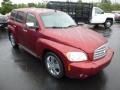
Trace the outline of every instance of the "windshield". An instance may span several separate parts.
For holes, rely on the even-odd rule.
[[[70,27],[77,26],[75,22],[70,16],[65,13],[61,12],[56,12],[52,13],[42,14],[41,17],[45,26],[45,27],[50,28],[61,28]]]

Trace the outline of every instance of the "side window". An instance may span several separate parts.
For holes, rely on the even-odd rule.
[[[38,24],[36,17],[32,14],[28,14],[27,16],[26,23],[33,23],[33,27],[34,25],[35,27],[39,25]]]
[[[16,11],[12,11],[10,17],[10,19],[14,20],[17,12]]]
[[[98,14],[102,14],[104,11],[98,8],[95,8],[95,13]]]
[[[24,23],[26,14],[23,12],[21,12],[19,11],[16,16],[16,21],[22,23]]]

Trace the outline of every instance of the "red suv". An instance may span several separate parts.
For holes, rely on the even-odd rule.
[[[61,78],[65,75],[71,78],[86,78],[92,75],[96,74],[108,65],[111,61],[113,55],[113,51],[108,46],[106,38],[105,38],[101,35],[87,28],[79,26],[77,26],[74,20],[67,14],[63,12],[55,10],[48,9],[30,8],[26,8],[22,9],[17,9],[13,10],[11,14],[8,22],[9,38],[11,42],[11,43],[14,48],[20,46],[27,51],[36,57],[41,58],[45,63],[47,70],[53,77],[57,78]]]

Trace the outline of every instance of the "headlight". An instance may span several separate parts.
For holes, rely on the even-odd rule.
[[[87,60],[87,55],[83,52],[68,52],[67,55],[68,60],[73,61],[83,61]]]

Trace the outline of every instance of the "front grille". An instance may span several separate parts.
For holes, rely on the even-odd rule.
[[[105,56],[106,54],[106,52],[108,48],[108,44],[105,44],[95,50],[93,59],[95,59],[93,60],[99,59]]]

